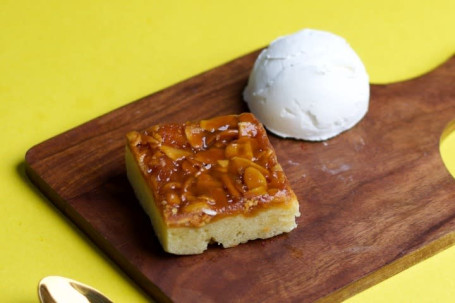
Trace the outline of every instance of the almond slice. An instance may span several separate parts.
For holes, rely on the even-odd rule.
[[[200,123],[200,127],[205,130],[208,131],[212,132],[216,130],[224,131],[230,128],[235,128],[237,125],[237,116],[235,115],[228,115],[226,116],[221,116],[217,117],[207,120],[201,120]]]
[[[194,148],[201,148],[205,146],[205,141],[204,143],[205,137],[205,133],[203,129],[196,125],[192,124],[187,124],[189,125],[186,125],[184,130],[186,138],[190,145]]]
[[[183,207],[182,211],[186,213],[198,213],[203,212],[204,208],[205,209],[210,211],[211,210],[210,206],[206,202],[201,199],[200,200],[193,202]]]
[[[223,160],[225,155],[225,151],[224,149],[216,148],[211,148],[207,150],[200,151],[195,155],[194,159],[201,162],[202,163],[209,164],[207,163],[213,164],[217,163],[218,160]]]
[[[241,143],[237,141],[238,142],[233,142],[228,145],[227,146],[225,150],[225,155],[228,159],[236,156],[239,157],[245,158],[250,160],[254,158],[252,146],[250,141],[246,141]]]
[[[265,191],[267,188],[267,183],[266,179],[262,173],[257,169],[251,166],[245,169],[243,176],[244,182],[247,186],[249,190],[251,190],[255,188],[262,187]]]
[[[186,150],[176,148],[169,146],[163,145],[161,146],[160,147],[161,151],[163,151],[166,155],[168,157],[174,161],[182,160],[183,159],[188,156],[192,154],[191,152]]]
[[[247,167],[253,167],[260,171],[263,175],[267,177],[269,174],[268,170],[265,168],[250,160],[244,158],[238,157],[233,157],[230,162],[230,169],[237,173],[243,173]]]

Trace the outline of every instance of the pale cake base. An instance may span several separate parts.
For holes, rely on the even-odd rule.
[[[203,253],[207,248],[209,243],[215,242],[220,244],[225,248],[232,247],[250,240],[259,239],[264,239],[272,237],[282,233],[289,232],[296,227],[295,218],[300,215],[298,202],[294,195],[294,199],[285,205],[263,209],[253,216],[246,216],[242,215],[228,216],[209,223],[201,227],[176,227],[168,226],[164,221],[159,209],[155,204],[151,189],[145,180],[136,161],[127,146],[125,158],[128,178],[142,206],[150,218],[156,234],[164,250],[170,253],[182,255]]]

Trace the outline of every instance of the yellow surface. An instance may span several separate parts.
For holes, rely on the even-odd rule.
[[[331,31],[346,38],[362,58],[374,83],[392,82],[423,74],[455,53],[455,0],[413,1],[382,0],[374,1],[290,1],[202,1],[88,1],[4,1],[0,3],[0,126],[2,137],[0,152],[0,302],[37,302],[36,286],[40,278],[49,275],[63,275],[88,283],[102,290],[117,302],[146,302],[150,299],[37,191],[31,186],[24,175],[24,154],[31,146],[147,94],[168,86],[263,46],[278,36],[308,27]],[[348,302],[452,302],[455,297],[455,246],[351,298]],[[454,173],[455,135],[448,135],[443,145],[445,161]]]

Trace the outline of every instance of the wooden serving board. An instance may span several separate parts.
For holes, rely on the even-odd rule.
[[[455,118],[455,56],[429,74],[409,81],[387,85],[372,85],[370,109],[365,118],[354,128],[326,142],[314,143],[270,137],[282,165],[299,199],[302,216],[298,218],[298,228],[290,233],[266,240],[257,240],[229,249],[213,247],[199,256],[174,256],[163,252],[154,234],[148,218],[140,207],[125,176],[124,159],[124,134],[131,130],[140,130],[160,122],[180,122],[248,111],[240,96],[258,52],[254,52],[224,65],[134,102],[33,147],[26,154],[27,173],[33,182],[105,252],[157,301],[194,302],[291,302],[340,301],[455,243],[455,182],[442,163],[439,152],[439,139],[447,123]]]

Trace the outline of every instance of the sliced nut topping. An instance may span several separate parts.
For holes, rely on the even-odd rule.
[[[201,200],[198,200],[190,204],[185,205],[182,210],[186,213],[196,213],[201,212],[205,209],[211,210],[209,209],[211,209],[209,205],[205,201]]]
[[[265,177],[264,176],[259,170],[255,168],[250,166],[245,169],[243,176],[244,181],[250,191],[251,190],[260,187],[264,188],[265,191],[267,187],[267,182]]]
[[[230,115],[226,116],[222,116],[213,118],[209,120],[204,120],[200,121],[200,127],[205,130],[208,131],[212,132],[216,130],[218,130],[223,131],[227,129],[236,127],[237,125],[237,117],[234,115]]]
[[[227,146],[225,150],[225,157],[229,159],[233,157],[240,157],[245,158],[249,160],[252,160],[254,156],[252,147],[250,142],[248,141],[241,143],[237,142],[233,142],[228,145]]]
[[[158,146],[161,143],[156,139],[152,137],[148,136],[147,135],[146,140],[147,142],[152,145]]]
[[[209,148],[211,149],[201,151],[196,154],[194,158],[195,159],[203,163],[207,163],[214,164],[219,160],[223,160],[225,152],[224,149],[216,148]]]
[[[269,171],[265,168],[261,166],[250,160],[244,158],[238,157],[233,157],[230,162],[230,170],[239,174],[242,175],[246,168],[251,167],[253,167],[260,171],[262,174],[267,176],[269,175]]]
[[[179,226],[201,226],[220,216],[224,216],[238,213],[249,214],[262,205],[275,201],[285,201],[285,197],[292,194],[287,180],[281,167],[277,162],[275,154],[264,129],[252,114],[247,114],[223,116],[197,122],[189,122],[182,124],[162,124],[151,127],[143,133],[131,132],[127,134],[128,146],[133,153],[143,173],[148,179],[158,206],[161,210],[168,224]]]
[[[228,129],[226,130],[221,132],[217,134],[216,135],[215,137],[217,141],[229,141],[237,138],[239,133],[240,132],[236,129]]]
[[[260,151],[257,156],[258,161],[262,163],[266,163],[272,159],[269,158],[273,157],[274,153],[272,149],[267,148],[267,149]]]
[[[189,124],[185,126],[185,134],[188,141],[193,148],[201,148],[205,146],[205,135],[204,130],[200,127],[193,124]]]
[[[180,160],[192,154],[190,151],[185,150],[172,147],[171,146],[161,145],[159,148],[171,159],[175,161]]]
[[[260,195],[264,195],[268,193],[265,187],[259,186],[260,187],[253,188],[246,192],[246,196],[249,197],[254,197]]]
[[[135,131],[130,131],[132,132],[127,133],[126,138],[127,136],[127,139],[132,145],[136,146],[140,143],[141,139],[141,134]]]
[[[162,136],[157,132],[153,132],[152,135],[153,138],[159,142],[162,142],[163,140]]]

